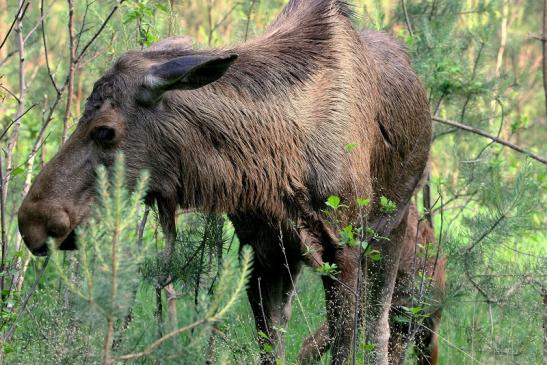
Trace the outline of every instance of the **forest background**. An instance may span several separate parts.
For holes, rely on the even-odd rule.
[[[252,315],[244,296],[245,279],[252,265],[248,251],[238,260],[238,241],[226,217],[185,212],[178,217],[179,235],[172,266],[161,261],[163,242],[155,211],[143,208],[138,198],[145,190],[145,181],[132,198],[124,189],[122,170],[112,182],[104,174],[96,216],[109,217],[109,221],[93,221],[81,233],[80,251],[73,253],[55,252],[50,259],[32,257],[18,235],[16,217],[18,207],[40,169],[60,147],[75,126],[94,83],[122,53],[130,49],[142,49],[167,36],[189,35],[199,49],[241,42],[261,33],[286,3],[282,0],[208,0],[204,1],[104,0],[0,0],[0,171],[1,191],[0,334],[1,344],[0,361],[9,364],[72,364],[120,362],[141,363],[256,363],[259,355]],[[547,138],[546,99],[547,2],[524,0],[354,0],[357,27],[387,31],[407,44],[415,67],[427,90],[434,122],[431,174],[428,187],[415,198],[426,220],[430,212],[440,246],[447,261],[447,290],[442,302],[443,318],[439,334],[441,364],[540,364],[547,360],[547,249],[545,206]],[[325,316],[319,273],[307,270],[298,283],[292,319],[285,329],[288,364],[294,363],[302,339],[319,325]],[[111,231],[120,229],[123,238],[113,256]],[[114,329],[112,346],[103,346],[111,324]],[[160,285],[157,278],[169,275],[173,280],[169,286]],[[112,284],[121,283],[116,297],[111,296]]]

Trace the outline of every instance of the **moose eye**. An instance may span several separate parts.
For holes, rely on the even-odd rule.
[[[98,143],[105,144],[109,144],[115,141],[116,133],[114,129],[109,127],[98,127],[93,133],[93,139]]]

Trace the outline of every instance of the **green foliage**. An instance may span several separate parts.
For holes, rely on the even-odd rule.
[[[395,203],[384,196],[380,196],[380,207],[382,212],[388,214],[394,213],[396,211],[397,207]]]
[[[74,257],[80,269],[77,275],[66,271],[63,254],[55,251],[52,255],[54,275],[62,280],[63,285],[70,290],[69,301],[57,297],[55,287],[44,288],[40,300],[30,308],[37,311],[38,325],[34,330],[25,331],[16,343],[20,344],[36,342],[38,335],[40,346],[33,346],[31,351],[18,352],[11,345],[3,351],[14,361],[28,362],[31,358],[44,364],[64,362],[69,363],[100,363],[104,355],[101,350],[108,332],[108,324],[112,322],[114,329],[113,335],[112,358],[135,350],[135,346],[142,347],[154,341],[150,315],[154,316],[146,283],[140,273],[147,273],[143,268],[146,256],[152,256],[151,245],[138,245],[137,228],[141,222],[142,200],[146,191],[147,173],[143,174],[132,193],[125,188],[124,157],[119,153],[111,175],[101,166],[97,172],[98,198],[91,217],[86,224],[80,227],[77,234],[79,249]],[[244,293],[252,264],[253,252],[248,246],[242,250],[241,264],[237,266],[237,258],[232,255],[223,260],[215,288],[210,296],[200,296],[201,302],[197,313],[202,319],[194,319],[194,323],[201,323],[203,335],[209,332],[206,323],[215,323],[228,318]],[[165,341],[161,346],[153,349],[148,356],[163,357],[178,350],[178,345],[172,341]],[[175,262],[181,262],[181,258],[176,256],[188,257],[187,253],[176,251]],[[192,338],[200,338],[194,334],[184,340],[191,350]],[[43,332],[54,329],[54,335],[43,337]],[[210,246],[218,243],[208,243],[212,236],[202,237]],[[159,322],[160,334],[165,325]],[[188,315],[184,312],[182,320]],[[65,341],[70,338],[70,345]]]
[[[357,198],[356,201],[358,206],[361,207],[365,207],[369,206],[370,202],[370,200],[365,198]]]
[[[330,207],[335,210],[339,208],[341,202],[340,197],[336,196],[329,196],[329,197],[327,200],[326,205]]]
[[[329,276],[333,277],[337,275],[339,271],[338,270],[338,266],[334,263],[323,262],[322,265],[317,268],[316,269],[317,272],[322,275]]]

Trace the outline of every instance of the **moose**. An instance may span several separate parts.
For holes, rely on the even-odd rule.
[[[228,214],[241,244],[253,246],[254,264],[247,294],[255,317],[257,330],[271,334],[267,340],[276,351],[262,354],[262,362],[268,364],[285,355],[282,334],[269,329],[284,327],[289,318],[295,282],[304,264],[319,267],[325,263],[336,263],[337,275],[323,275],[332,364],[342,364],[350,358],[357,329],[354,324],[359,315],[367,342],[373,344],[372,363],[387,364],[390,333],[389,316],[406,227],[410,201],[425,171],[431,142],[431,120],[425,90],[413,70],[404,47],[386,34],[368,31],[360,33],[353,27],[351,7],[344,0],[290,0],[277,18],[261,36],[227,48],[197,50],[172,40],[149,49],[126,52],[95,84],[74,133],[38,175],[18,211],[19,230],[29,250],[36,255],[47,255],[47,238],[53,238],[60,249],[76,249],[75,227],[84,222],[95,196],[96,166],[111,166],[118,151],[125,154],[127,181],[131,189],[142,170],[149,170],[150,181],[145,204],[156,204],[167,247],[174,244],[176,233],[175,217],[178,208]],[[325,215],[325,201],[335,194],[348,206],[339,223],[356,225],[364,215],[376,234],[370,244],[383,258],[364,267],[360,247],[343,246]],[[358,299],[355,294],[361,277],[367,284],[367,294]],[[380,197],[387,197],[396,207],[392,212],[383,211]],[[373,304],[363,314],[358,311],[360,301]],[[371,200],[367,207],[357,207],[358,197]],[[313,249],[313,255],[304,255],[306,247]]]

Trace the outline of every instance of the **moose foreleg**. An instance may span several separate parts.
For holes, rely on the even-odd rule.
[[[290,317],[291,309],[291,302],[294,292],[293,283],[296,279],[301,267],[300,263],[292,265],[290,263],[288,269],[284,264],[277,267],[263,267],[258,260],[255,260],[253,271],[248,290],[248,296],[254,314],[258,335],[258,339],[261,350],[261,360],[262,364],[276,364],[277,359],[284,362],[285,356],[283,336],[282,330],[285,328]]]

